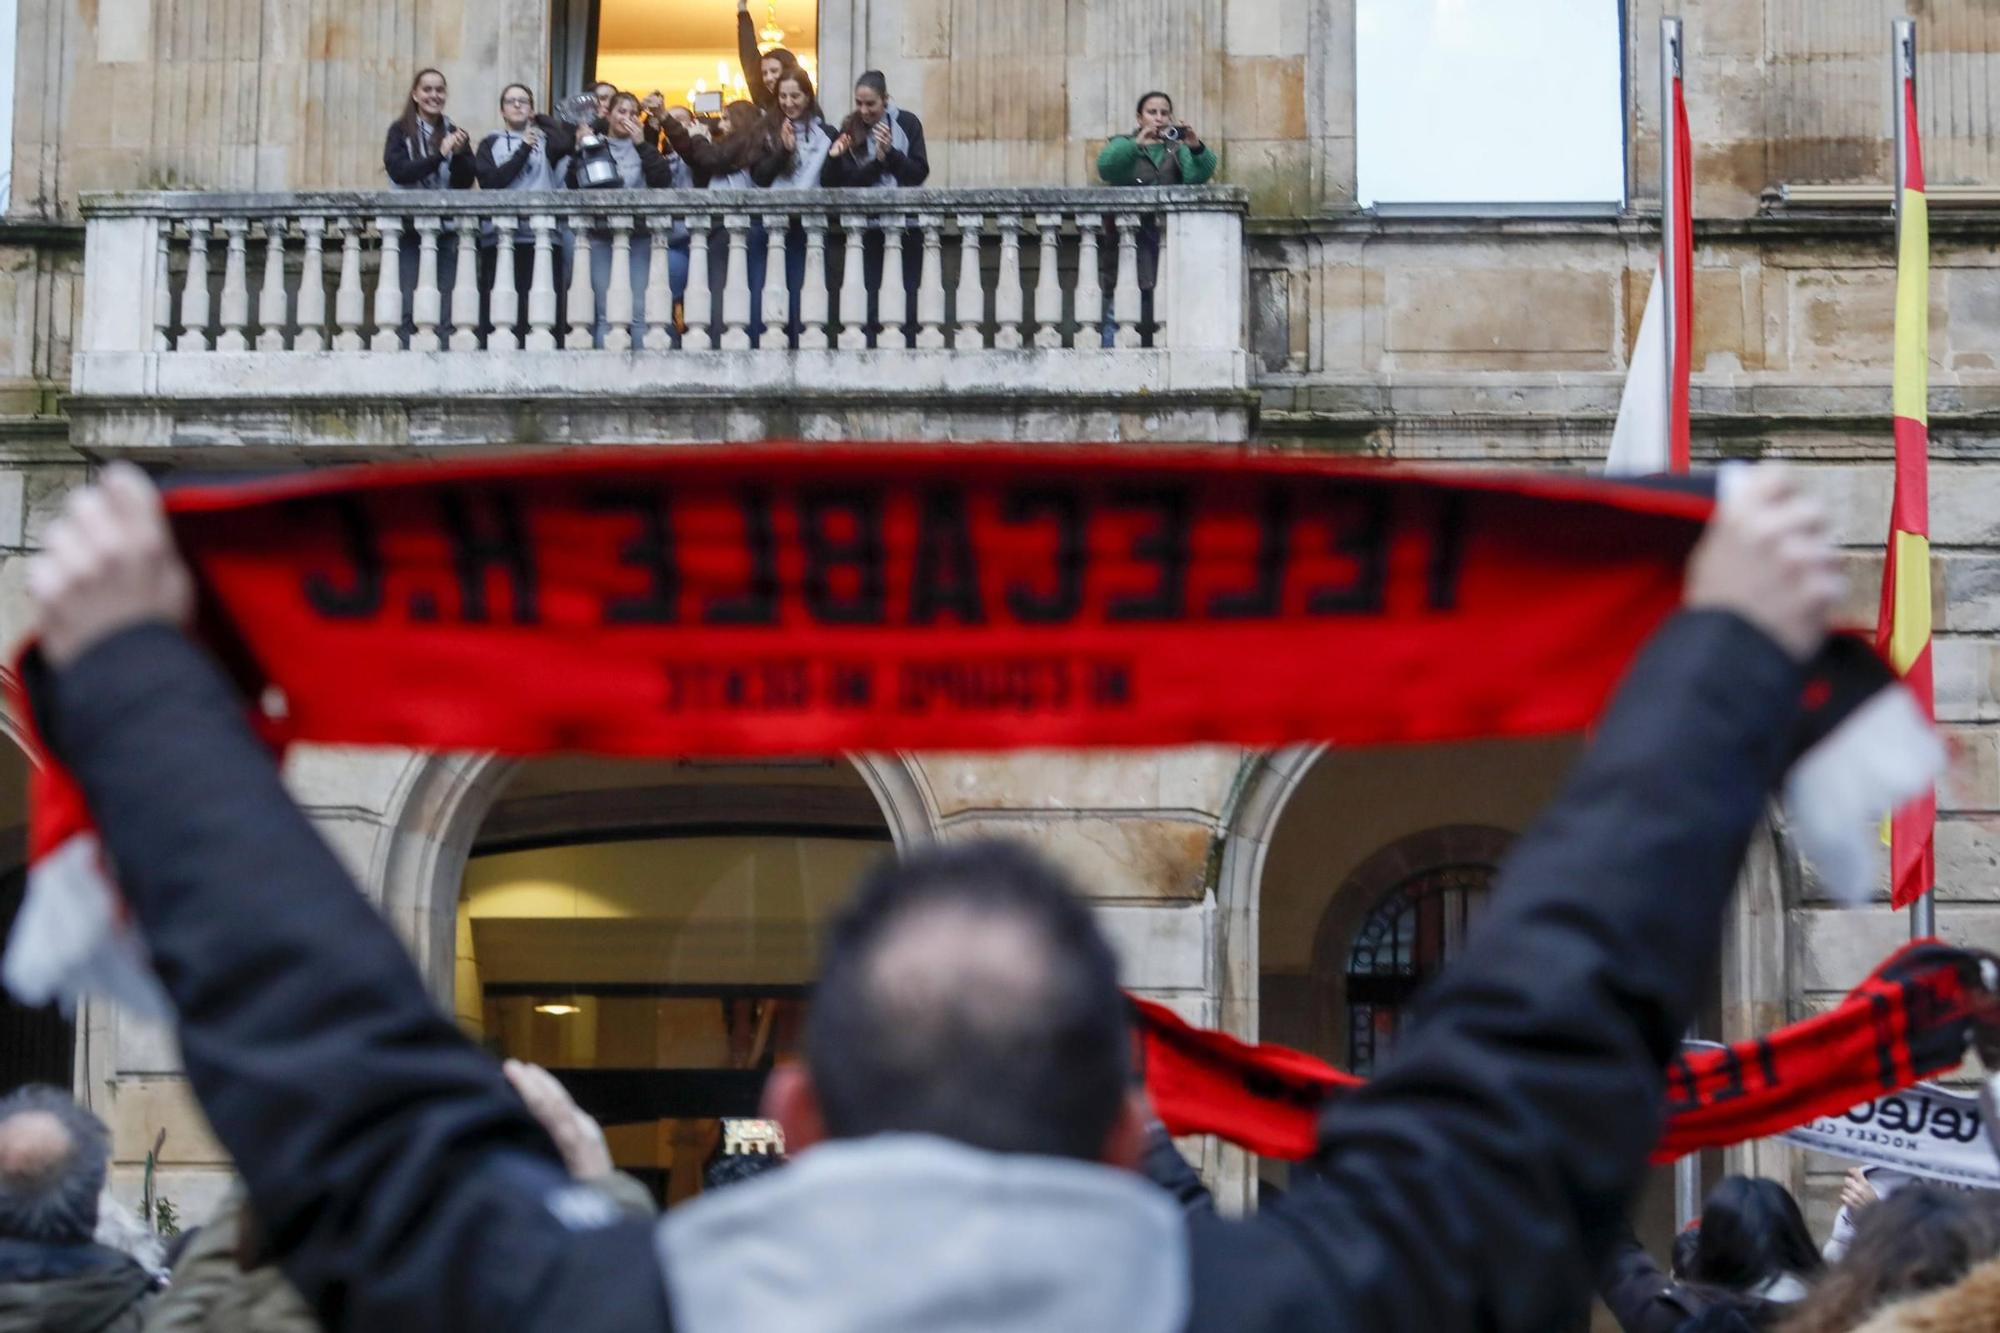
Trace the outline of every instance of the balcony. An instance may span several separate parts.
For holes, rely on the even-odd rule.
[[[1245,321],[1244,195],[1235,189],[520,193],[111,194],[86,197],[85,295],[68,407],[75,444],[98,455],[166,448],[245,459],[379,455],[417,448],[763,439],[1242,440],[1252,412]]]

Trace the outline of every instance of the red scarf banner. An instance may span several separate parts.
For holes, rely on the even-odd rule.
[[[1657,485],[1566,476],[1418,470],[1324,458],[1139,449],[766,448],[623,450],[310,472],[277,480],[184,486],[166,498],[173,534],[198,583],[197,634],[230,670],[269,740],[508,752],[751,757],[879,750],[1126,746],[1416,743],[1575,732],[1589,725],[1642,642],[1681,604],[1684,565],[1714,506],[1706,482]],[[99,869],[83,803],[56,766],[39,765],[33,797],[31,886],[4,960],[8,987],[32,1004],[98,984],[137,1008],[159,1010],[157,992],[133,981],[136,941],[113,948],[119,905]],[[1862,813],[1832,809],[1828,847],[1931,777],[1934,740],[1906,703],[1855,746],[1819,745],[1797,772],[1835,771],[1815,788],[1881,798]],[[1881,659],[1853,643],[1822,655],[1800,746],[1901,696]],[[1858,781],[1850,774],[1914,750],[1920,759]],[[1866,879],[1865,855],[1847,855],[1845,881]],[[41,871],[78,885],[66,900]]]
[[[173,492],[173,531],[202,584],[205,636],[238,668],[250,697],[281,701],[287,739],[537,752],[765,755],[868,749],[1448,740],[1572,731],[1587,726],[1640,643],[1680,601],[1683,563],[1712,506],[1698,494],[1586,479],[1407,471],[1333,460],[1099,451],[819,451],[794,449],[601,453],[421,468],[387,467]]]
[[[1666,1124],[1653,1161],[1664,1162],[1703,1148],[1722,1147],[1780,1133],[1905,1088],[1962,1062],[1976,1020],[1993,1021],[1996,1000],[1986,980],[1992,956],[1920,940],[1897,951],[1834,1009],[1762,1038],[1730,1045],[1690,1044],[1667,1068]],[[1172,1134],[1212,1133],[1262,1155],[1301,1161],[1316,1150],[1320,1115],[1345,1091],[1360,1086],[1362,1080],[1310,1055],[1273,1045],[1251,1045],[1224,1034],[1194,1027],[1160,1004],[1132,997],[1141,1068],[1156,1111]]]

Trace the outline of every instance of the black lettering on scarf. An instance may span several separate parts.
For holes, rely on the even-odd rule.
[[[980,589],[979,574],[963,490],[955,487],[926,488],[920,500],[917,541],[911,587],[910,618],[912,624],[931,624],[947,612],[966,625],[984,624],[986,617]]]
[[[766,487],[744,486],[737,491],[737,502],[743,518],[745,548],[750,568],[744,592],[736,596],[713,596],[706,601],[702,616],[705,624],[732,626],[776,624],[778,617],[778,563],[771,493]]]
[[[460,597],[460,618],[468,623],[487,623],[490,619],[487,597],[487,573],[496,567],[507,576],[511,594],[513,624],[538,624],[537,573],[518,503],[510,493],[498,491],[488,494],[479,509],[485,512],[477,517],[464,492],[448,489],[440,493],[439,502],[452,550]]]
[[[344,583],[326,571],[309,571],[304,578],[303,592],[309,605],[321,615],[335,619],[364,619],[379,614],[384,604],[384,564],[372,519],[356,497],[342,495],[328,501],[342,533],[343,551],[349,567]]]
[[[1336,494],[1329,498],[1350,502],[1331,506],[1326,514],[1333,553],[1354,563],[1354,577],[1346,585],[1324,585],[1310,591],[1307,601],[1307,613],[1322,616],[1379,614],[1385,605],[1390,535],[1390,510],[1388,493],[1380,487],[1366,487],[1344,494]],[[1351,515],[1352,525],[1341,520]]]
[[[607,597],[602,613],[605,624],[672,624],[677,621],[681,580],[673,542],[672,522],[666,497],[654,489],[636,490],[599,490],[586,497],[587,508],[596,513],[627,514],[637,520],[637,533],[619,548],[619,563],[646,573],[648,587],[645,593]]]
[[[799,499],[801,539],[805,555],[804,595],[809,612],[821,623],[835,625],[881,625],[886,619],[886,584],[881,495],[871,490],[838,488],[804,492]],[[850,533],[838,535],[836,520],[845,515]],[[844,594],[835,588],[838,582],[851,582],[853,592]]]
[[[1182,486],[1162,486],[1153,488],[1116,490],[1110,502],[1116,508],[1151,512],[1155,517],[1154,526],[1134,537],[1129,550],[1133,560],[1153,565],[1158,572],[1152,590],[1142,594],[1113,597],[1107,606],[1106,617],[1111,622],[1152,622],[1184,619],[1190,558],[1191,510],[1189,494]]]
[[[1250,589],[1219,592],[1210,597],[1208,615],[1219,620],[1275,618],[1282,614],[1284,581],[1289,556],[1291,512],[1288,494],[1280,484],[1270,483],[1263,486],[1258,507],[1258,546],[1254,561],[1254,579]]]
[[[1053,590],[1041,591],[1023,582],[1010,585],[1005,594],[1010,613],[1022,623],[1039,624],[1065,623],[1076,619],[1083,607],[1086,516],[1081,498],[1073,492],[1057,488],[1028,487],[1008,491],[1002,503],[1002,521],[1017,526],[1046,517],[1053,520],[1056,528],[1055,575]]]

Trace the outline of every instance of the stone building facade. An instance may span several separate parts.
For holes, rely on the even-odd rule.
[[[1629,202],[1617,216],[1388,216],[1356,209],[1353,0],[821,0],[819,60],[829,89],[874,66],[926,120],[939,190],[910,206],[936,215],[963,315],[968,232],[995,303],[929,352],[707,352],[673,365],[645,353],[308,351],[302,273],[333,274],[377,212],[379,135],[418,65],[445,66],[469,123],[511,78],[546,79],[551,17],[545,1],[46,0],[21,6],[12,205],[0,246],[0,640],[27,631],[22,567],[47,519],[97,462],[125,455],[172,471],[554,443],[825,438],[1175,439],[1419,461],[1583,468],[1603,458],[1657,249],[1657,0],[1625,0]],[[1573,740],[1420,750],[849,756],[796,765],[614,765],[322,749],[293,758],[293,786],[469,1028],[488,1025],[481,971],[532,948],[468,898],[469,870],[493,856],[617,835],[667,842],[756,835],[898,844],[995,832],[1025,835],[1070,866],[1097,900],[1134,986],[1206,1022],[1352,1059],[1380,1035],[1403,984],[1364,947],[1420,918],[1445,954],[1492,861],[1556,788]],[[1685,0],[1697,215],[1694,431],[1698,458],[1795,458],[1833,505],[1852,568],[1854,621],[1872,621],[1890,484],[1889,388],[1894,252],[1887,208],[1886,5],[1873,0]],[[1938,926],[1950,939],[2000,946],[2000,474],[1989,462],[2000,427],[2000,215],[1982,206],[2000,182],[2000,28],[1983,0],[1919,0],[1927,149],[1935,197],[1931,349],[1937,701],[1955,756],[1940,793]],[[1054,217],[1048,273],[1082,284],[1081,224],[1123,204],[1072,193],[1140,88],[1165,86],[1223,154],[1225,187],[1158,205],[1168,242],[1154,345],[1108,350],[1007,340],[1009,257]],[[1764,1030],[1831,1002],[1908,932],[1886,906],[1839,912],[1823,901],[1774,826],[1752,859],[1707,1028],[1729,1038]],[[75,1034],[75,1084],[115,1127],[121,1187],[165,1128],[163,1187],[198,1216],[225,1176],[161,1034],[93,1004]],[[1823,1223],[1835,1164],[1756,1144],[1733,1158],[1806,1187]],[[208,241],[220,294],[197,350],[184,350],[193,230]],[[791,985],[817,900],[807,884],[783,938],[748,963]],[[1254,1194],[1254,1166],[1223,1150],[1206,1162],[1236,1207]],[[896,375],[894,390],[854,393],[855,365]],[[273,216],[281,214],[276,307],[265,307]],[[345,331],[345,273],[319,322]]]

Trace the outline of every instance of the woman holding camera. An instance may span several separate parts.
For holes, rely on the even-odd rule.
[[[471,188],[475,180],[474,156],[469,134],[446,117],[447,86],[444,74],[434,68],[425,68],[414,78],[402,113],[389,127],[385,142],[384,167],[394,190],[422,191]],[[406,344],[415,334],[413,298],[418,283],[421,259],[420,240],[408,220],[399,238],[398,265],[405,314],[401,332]],[[439,339],[450,337],[450,302],[456,274],[456,229],[447,218],[440,231],[436,248],[436,282],[440,297]]]
[[[639,189],[672,187],[673,165],[653,148],[640,122],[639,100],[633,93],[621,91],[610,102],[607,133],[601,144],[613,170],[604,186],[587,185],[586,159],[599,149],[580,140],[578,150],[571,155],[566,175],[569,188]],[[609,327],[606,297],[610,286],[612,258],[612,231],[605,226],[591,231],[591,277],[596,309],[594,345],[602,348]],[[629,255],[633,316],[630,336],[635,347],[643,344],[645,317],[645,292],[652,250],[650,231],[637,227],[631,232]],[[685,290],[687,251],[669,248],[669,277],[675,290]]]
[[[1137,105],[1138,125],[1131,134],[1115,136],[1105,146],[1098,159],[1099,177],[1110,186],[1200,185],[1212,179],[1220,160],[1189,125],[1175,118],[1172,98],[1162,91],[1145,93]]]

